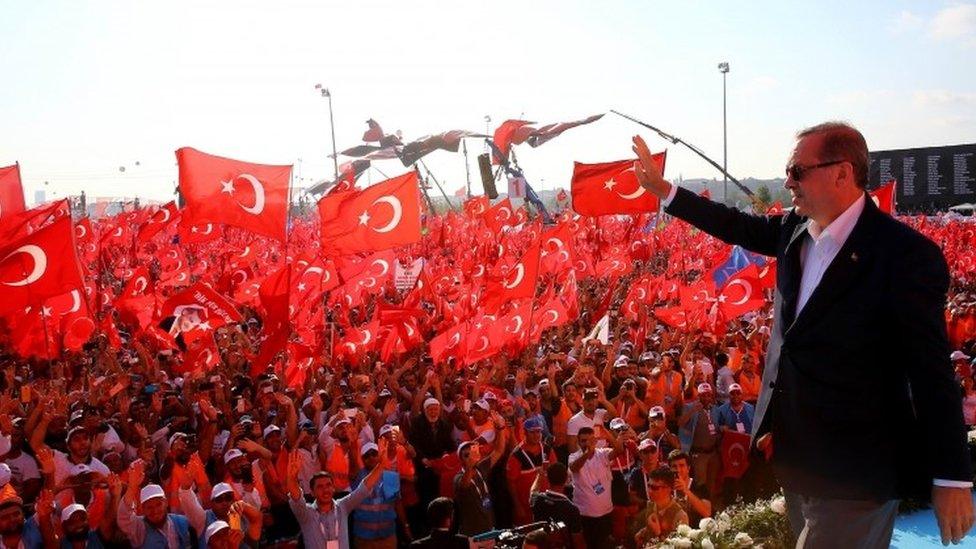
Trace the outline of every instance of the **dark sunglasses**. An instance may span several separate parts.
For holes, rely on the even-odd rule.
[[[835,161],[825,162],[809,166],[793,165],[787,167],[785,171],[787,176],[797,182],[801,182],[806,174],[812,170],[839,164],[848,161],[844,160],[837,160]]]

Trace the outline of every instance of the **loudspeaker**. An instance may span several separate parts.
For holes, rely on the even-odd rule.
[[[490,199],[496,199],[498,196],[498,192],[495,185],[489,154],[485,153],[478,156],[478,161],[484,192]]]

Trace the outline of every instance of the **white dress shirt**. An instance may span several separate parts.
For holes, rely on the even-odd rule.
[[[810,220],[807,226],[808,235],[803,239],[800,258],[801,266],[801,278],[795,313],[798,316],[820,282],[825,272],[847,240],[865,207],[866,198],[863,194],[856,200],[839,216],[826,227],[822,229],[815,221]],[[933,485],[945,487],[972,488],[973,482],[939,479],[933,479]],[[672,185],[669,194],[662,202],[663,207],[667,208],[677,192],[677,185]]]

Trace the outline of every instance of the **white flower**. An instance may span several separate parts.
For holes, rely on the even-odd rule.
[[[786,514],[786,499],[782,496],[778,496],[771,501],[770,505],[770,509],[777,514],[782,515]]]
[[[689,549],[694,546],[691,540],[683,538],[679,538],[674,540],[674,547],[682,549]]]
[[[712,541],[707,537],[705,537],[701,542],[701,548],[704,549],[714,549],[715,547]]]
[[[687,538],[692,530],[691,527],[685,524],[680,524],[682,525],[678,525],[675,531],[677,534],[683,538]]]
[[[968,438],[969,442],[976,442],[976,429],[975,429],[968,432]]]
[[[707,517],[700,520],[699,525],[699,529],[705,532],[713,531],[716,527],[716,521],[709,517]]]
[[[738,532],[735,536],[733,541],[736,547],[749,547],[753,545],[753,541],[749,534],[744,532]]]
[[[689,532],[687,537],[692,540],[696,540],[701,536],[702,532],[700,529],[691,529]]]

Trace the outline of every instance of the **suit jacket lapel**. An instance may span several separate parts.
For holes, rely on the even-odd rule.
[[[869,197],[865,203],[865,207],[848,238],[824,273],[820,281],[803,308],[786,331],[791,332],[799,329],[803,325],[820,316],[821,311],[834,303],[839,295],[844,292],[869,261],[871,248],[867,245],[871,234],[875,216],[881,214]],[[796,300],[795,295],[792,304],[795,313]],[[797,289],[799,286],[799,277],[797,277]]]
[[[777,281],[783,300],[782,320],[787,327],[793,324],[802,271],[800,259],[800,253],[803,241],[807,233],[808,220],[797,225],[784,252],[784,257],[780,267],[777,272]]]

